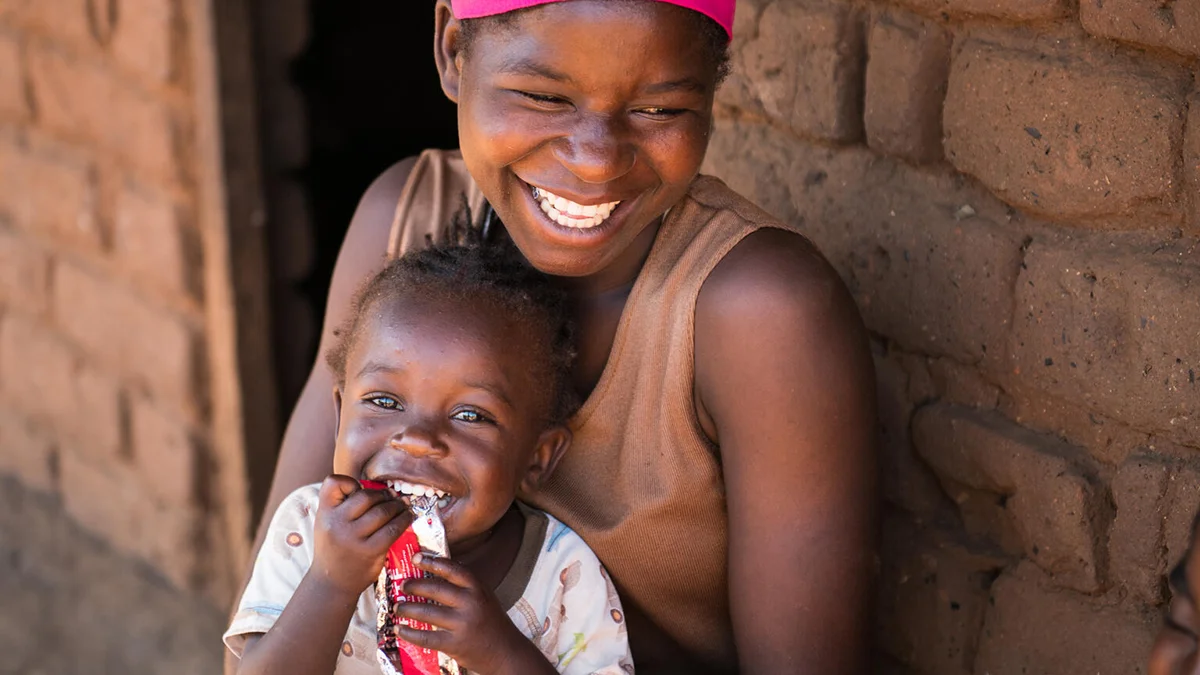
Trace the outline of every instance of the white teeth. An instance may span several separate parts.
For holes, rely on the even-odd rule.
[[[429,486],[409,483],[404,481],[387,481],[388,487],[400,494],[415,496],[437,496],[439,499],[448,495],[445,491],[433,488]]]
[[[580,229],[585,229],[597,226],[606,220],[621,201],[617,201],[595,205],[583,205],[553,194],[543,189],[536,187],[532,187],[533,198],[538,201],[542,209],[550,219],[565,227]]]

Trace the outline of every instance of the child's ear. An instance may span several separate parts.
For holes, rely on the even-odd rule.
[[[543,432],[540,436],[529,465],[521,482],[520,489],[521,493],[531,493],[541,487],[553,472],[561,458],[571,444],[572,434],[566,426],[560,425],[555,425]]]
[[[461,79],[461,24],[454,16],[450,0],[438,0],[435,9],[435,38],[434,43],[435,61],[443,91],[450,100],[457,104]]]
[[[342,394],[339,387],[334,387],[333,392],[334,418],[335,422],[334,431],[334,439],[335,445],[340,432],[340,418],[342,398]]]

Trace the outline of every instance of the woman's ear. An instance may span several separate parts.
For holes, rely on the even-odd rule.
[[[560,425],[551,427],[542,433],[539,438],[529,465],[520,483],[520,494],[527,494],[535,491],[542,486],[553,472],[561,458],[571,444],[572,434],[567,427]]]
[[[461,79],[460,63],[461,41],[461,24],[454,16],[450,0],[437,0],[435,11],[435,38],[434,43],[435,61],[443,91],[450,100],[457,104]]]
[[[333,390],[334,419],[335,423],[334,428],[334,438],[335,446],[340,432],[340,419],[342,396],[340,389],[336,386]]]

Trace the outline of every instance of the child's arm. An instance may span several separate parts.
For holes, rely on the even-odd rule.
[[[435,626],[437,631],[424,631],[405,626],[396,627],[400,638],[417,646],[438,650],[453,657],[462,668],[479,675],[557,675],[557,671],[531,641],[521,633],[501,608],[494,594],[482,586],[472,573],[463,566],[449,559],[419,554],[412,560],[417,567],[436,576],[405,581],[403,592],[439,603],[406,603],[397,609],[400,615]]]
[[[329,476],[321,486],[313,534],[313,561],[284,607],[278,618],[266,633],[247,639],[237,670],[238,675],[273,673],[330,675],[335,670],[339,650],[361,593],[374,582],[382,568],[387,549],[404,531],[410,520],[407,508],[384,491],[362,490],[356,480],[343,476]]]

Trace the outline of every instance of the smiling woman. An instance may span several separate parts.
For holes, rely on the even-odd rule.
[[[330,294],[324,346],[335,344],[335,329],[348,314],[352,291],[393,257],[439,239],[445,221],[465,200],[488,245],[515,252],[566,290],[577,330],[572,388],[584,403],[568,421],[574,440],[552,475],[520,497],[565,522],[598,553],[622,598],[636,667],[642,673],[858,673],[868,668],[867,630],[875,547],[874,391],[866,336],[852,301],[834,271],[807,240],[711,178],[698,175],[711,131],[713,97],[722,77],[734,0],[519,0],[509,3],[438,0],[433,51],[443,90],[458,107],[460,152],[428,151],[385,172],[365,194],[344,243]],[[330,465],[334,424],[327,393],[337,386],[327,369],[315,368],[287,431],[270,505],[298,486],[321,479]]]

